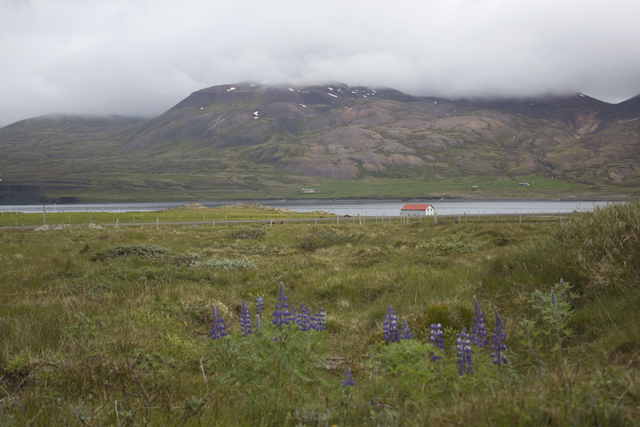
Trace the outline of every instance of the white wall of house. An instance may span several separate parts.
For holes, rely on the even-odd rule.
[[[430,216],[434,216],[435,214],[435,210],[433,206],[429,206],[426,210],[409,210],[405,209],[400,211],[400,216],[403,217],[409,217]]]

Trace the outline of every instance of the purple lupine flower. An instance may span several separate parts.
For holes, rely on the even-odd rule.
[[[248,304],[243,299],[241,309],[240,318],[239,318],[242,336],[249,336],[252,332],[251,316],[250,315]]]
[[[264,301],[262,296],[261,295],[257,295],[256,300],[256,315],[262,317],[264,310]]]
[[[399,338],[400,340],[407,339],[411,339],[412,337],[412,332],[410,327],[406,319],[404,317],[402,320],[402,326],[399,333]]]
[[[301,304],[299,309],[295,315],[294,321],[297,326],[299,331],[305,332],[310,330],[310,324],[309,317],[310,309],[303,304]]]
[[[346,368],[343,375],[345,380],[341,381],[341,385],[345,387],[354,386],[354,382],[351,370],[349,366],[346,366]]]
[[[472,344],[480,348],[485,348],[488,343],[486,337],[486,330],[484,322],[484,316],[482,311],[474,295],[474,316],[472,325],[472,329],[470,339]]]
[[[430,324],[430,340],[432,344],[440,350],[444,350],[443,333],[441,324]],[[433,362],[437,361],[441,357],[433,353],[432,352],[431,359]]]
[[[316,314],[312,313],[311,313],[309,319],[310,323],[309,323],[311,331],[312,330],[317,330],[317,321]]]
[[[315,314],[311,316],[311,326],[310,324],[311,329],[318,331],[326,331],[326,324],[324,308],[318,305],[318,310]]]
[[[456,342],[456,346],[458,361],[457,359],[458,367],[458,373],[461,375],[465,374],[473,375],[470,340],[469,334],[466,332],[466,328],[463,328],[462,332],[459,333]]]
[[[398,332],[397,317],[395,310],[393,310],[391,304],[387,309],[387,313],[384,317],[383,326],[384,339],[388,342],[394,342],[399,340]]]
[[[279,327],[283,325],[288,325],[290,321],[289,316],[290,318],[289,306],[287,302],[287,298],[284,293],[284,287],[282,281],[279,285],[279,291],[277,297],[276,307],[273,313],[273,324]]]
[[[212,304],[212,328],[209,334],[213,340],[220,339],[227,335],[225,326],[222,318],[219,314],[214,304]]]
[[[500,366],[508,363],[504,353],[507,349],[505,344],[506,336],[501,318],[498,312],[497,307],[494,307],[495,319],[495,328],[493,331],[492,348],[493,352],[491,356],[492,356],[493,360],[493,364]]]

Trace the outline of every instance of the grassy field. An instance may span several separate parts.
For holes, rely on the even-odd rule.
[[[120,173],[97,170],[70,171],[51,182],[46,168],[42,170],[25,169],[12,178],[5,177],[0,186],[0,198],[7,204],[36,204],[44,200],[52,201],[65,197],[75,197],[83,203],[218,200],[231,200],[361,198],[383,199],[390,198],[436,198],[445,197],[507,199],[571,199],[580,198],[612,199],[633,198],[637,196],[637,186],[611,185],[587,185],[531,175],[507,177],[503,175],[466,176],[457,178],[428,175],[403,178],[365,176],[357,180],[338,180],[319,177],[305,177],[264,170],[249,174],[240,166],[241,172],[220,171],[213,174],[206,172],[191,172],[187,174],[150,171],[146,173],[131,174],[124,165],[117,165],[113,169],[123,168]],[[317,192],[308,194],[302,193],[302,188],[313,188]],[[529,182],[530,186],[518,186],[522,182]]]
[[[297,223],[205,227],[175,226],[91,229],[80,226],[45,232],[0,229],[0,425],[82,425],[89,426],[192,425],[333,426],[457,425],[508,426],[569,425],[618,426],[637,425],[640,418],[640,286],[640,204],[625,204],[563,219],[541,218],[519,222],[512,218],[426,221],[323,224]],[[299,331],[297,327],[272,325],[281,282],[290,309],[295,306],[302,325],[303,312],[325,313],[326,331]],[[470,345],[473,374],[469,373],[462,330],[473,332],[475,297],[484,315],[488,346]],[[412,331],[412,338],[388,343],[390,305],[396,312],[399,330],[405,319]],[[504,328],[507,364],[494,364],[493,336],[501,321]],[[212,339],[212,304],[226,327],[226,337]],[[250,311],[253,334],[242,336],[243,300]],[[443,349],[429,339],[436,324],[443,326]],[[265,215],[265,211],[229,209],[226,216]],[[265,309],[257,325],[256,297],[263,297]],[[200,221],[201,210],[165,213],[193,217]]]
[[[55,212],[48,211],[44,216],[41,207],[35,206],[33,210],[40,213],[27,213],[4,211],[0,215],[0,226],[39,226],[45,223],[49,225],[85,226],[90,223],[105,225],[140,223],[199,222],[232,221],[246,220],[251,221],[261,220],[263,221],[293,219],[327,218],[334,217],[336,215],[320,211],[303,213],[284,210],[260,205],[256,203],[246,203],[231,207],[190,209],[178,208],[156,211],[110,213],[108,212],[63,212],[64,206],[57,208]]]

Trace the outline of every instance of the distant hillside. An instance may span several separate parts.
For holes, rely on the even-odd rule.
[[[637,194],[640,187],[640,95],[615,106],[580,94],[522,99],[446,99],[427,97],[414,97],[395,90],[348,86],[340,83],[320,86],[266,86],[243,83],[218,86],[196,91],[168,111],[152,119],[121,117],[46,116],[22,121],[0,129],[1,168],[0,201],[23,200],[33,202],[64,196],[76,196],[83,200],[109,200],[298,197],[303,186],[316,186],[327,197],[426,197],[435,196],[516,197],[591,197],[616,193]],[[532,188],[521,194],[496,183],[535,177],[565,181],[570,186],[549,186],[544,190]],[[495,183],[495,188],[479,185],[469,183]]]

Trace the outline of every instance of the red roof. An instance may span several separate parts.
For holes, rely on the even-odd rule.
[[[425,210],[431,205],[429,204],[406,204],[400,209],[403,210]]]

